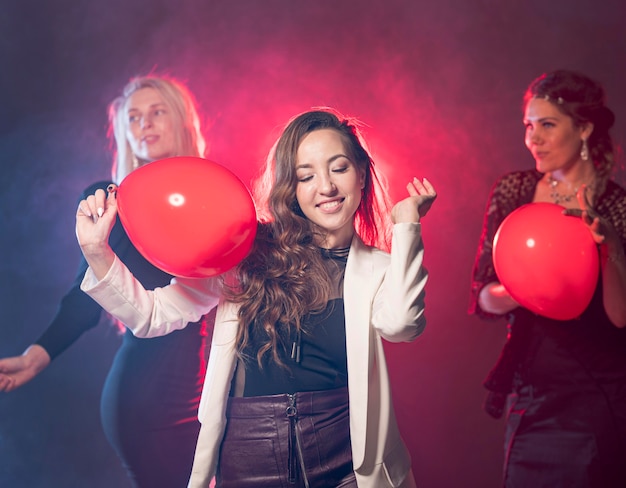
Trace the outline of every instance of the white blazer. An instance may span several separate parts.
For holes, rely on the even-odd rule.
[[[406,223],[394,225],[391,255],[366,245],[357,236],[353,239],[345,271],[344,294],[351,441],[354,470],[359,488],[415,488],[409,453],[400,435],[394,412],[382,339],[397,342],[414,340],[425,328],[424,301],[427,273],[423,266],[423,248],[420,223]],[[166,334],[196,321],[219,301],[208,364],[199,411],[200,429],[189,488],[207,488],[216,471],[220,448],[226,424],[225,410],[236,363],[235,339],[238,325],[236,305],[220,299],[216,279],[175,279],[167,287],[151,291],[144,290],[117,259],[106,276],[99,283],[88,269],[81,287],[108,311],[124,323],[139,337],[153,337]]]

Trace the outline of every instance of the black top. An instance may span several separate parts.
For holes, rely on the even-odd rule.
[[[348,249],[341,250],[321,250],[336,285],[335,293],[338,297],[332,297],[323,311],[303,318],[301,335],[294,331],[287,337],[282,337],[278,355],[285,366],[278,365],[265,356],[263,360],[263,368],[259,367],[256,355],[260,339],[251,327],[251,340],[244,352],[246,359],[245,363],[240,362],[239,367],[245,364],[245,384],[243,395],[247,397],[333,389],[347,386],[347,366],[345,320],[342,292],[342,286],[347,258]]]

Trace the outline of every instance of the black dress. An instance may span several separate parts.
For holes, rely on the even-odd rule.
[[[558,321],[539,316],[521,306],[508,314],[509,328],[508,339],[497,363],[486,379],[485,386],[491,391],[486,406],[489,413],[496,417],[502,414],[503,400],[509,395],[505,447],[504,485],[508,487],[573,487],[626,488],[626,329],[619,329],[612,325],[604,310],[602,299],[602,284],[600,279],[590,304],[580,317],[566,321]],[[482,236],[473,272],[470,312],[485,318],[498,318],[481,310],[478,304],[478,295],[483,286],[497,280],[492,258],[493,237],[504,218],[521,205],[532,202],[536,186],[542,175],[534,170],[506,174],[493,187],[487,207]],[[611,222],[626,248],[626,191],[614,182],[609,182],[605,191],[597,198],[596,207],[597,212]]]
[[[173,488],[186,486],[190,475],[199,427],[197,414],[206,365],[205,346],[207,328],[204,321],[159,338],[144,339],[136,338],[127,329],[104,386],[101,402],[101,414],[103,427],[108,440],[115,449],[135,486],[149,488]],[[74,284],[62,300],[55,318],[36,343],[46,349],[52,360],[78,339],[82,333],[98,324],[103,309],[79,288],[88,264],[82,260]],[[149,263],[132,244],[118,219],[112,231],[109,242],[114,251],[146,289],[168,285],[172,277]],[[86,189],[83,195],[89,195],[99,188],[105,189],[109,182],[99,182]]]

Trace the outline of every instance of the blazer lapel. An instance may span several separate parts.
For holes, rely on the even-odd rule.
[[[362,464],[365,450],[367,420],[368,388],[370,369],[370,362],[373,358],[372,349],[372,333],[370,325],[373,298],[380,281],[376,275],[371,254],[373,249],[366,247],[359,237],[355,235],[353,239],[346,267],[344,283],[344,299],[349,395],[350,395],[350,420],[354,469],[356,469]]]

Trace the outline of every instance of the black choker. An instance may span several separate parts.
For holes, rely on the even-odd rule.
[[[324,258],[336,260],[346,262],[350,251],[350,247],[343,248],[338,248],[334,249],[320,248],[321,253]]]

